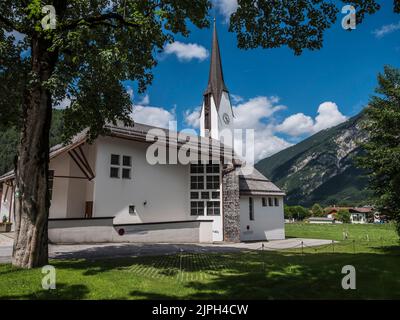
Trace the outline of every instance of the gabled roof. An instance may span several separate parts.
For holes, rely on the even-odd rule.
[[[231,156],[232,161],[236,164],[241,165],[241,159],[235,155],[233,151],[230,147],[223,144],[219,141],[214,139],[186,134],[181,134],[164,128],[160,128],[138,123],[135,122],[134,126],[130,127],[110,125],[105,125],[108,130],[107,136],[109,136],[152,144],[155,141],[162,143],[164,142],[171,146],[183,147],[192,150],[196,150],[201,154],[207,154],[212,157]],[[85,130],[73,137],[70,144],[65,145],[61,144],[55,146],[50,149],[50,160],[58,156],[59,155],[72,150],[84,144],[87,140],[87,128]],[[0,177],[0,183],[14,178],[14,172],[13,170],[1,176]],[[161,137],[161,131],[164,133],[164,137]]]
[[[225,84],[224,79],[220,51],[217,33],[216,25],[216,21],[214,19],[214,27],[212,44],[212,48],[210,68],[209,79],[207,89],[203,95],[212,94],[216,105],[217,111],[219,108],[223,92],[229,92]]]
[[[257,170],[253,167],[253,172],[248,175],[244,175],[243,170],[239,177],[239,186],[241,195],[275,195],[284,196],[285,194],[284,192],[267,178]]]

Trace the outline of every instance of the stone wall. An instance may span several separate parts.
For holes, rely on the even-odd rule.
[[[239,176],[237,170],[239,169],[235,169],[233,165],[229,165],[225,168],[224,168],[222,181],[223,185],[223,192],[222,196],[223,200],[223,226],[224,242],[240,242],[240,210],[239,187]]]

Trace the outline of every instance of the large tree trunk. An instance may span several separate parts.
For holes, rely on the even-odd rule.
[[[16,164],[15,213],[15,236],[12,262],[15,267],[30,268],[42,266],[48,264],[48,218],[50,202],[49,200],[48,179],[49,149],[49,135],[52,113],[51,91],[43,87],[43,82],[49,79],[54,70],[57,59],[57,53],[48,51],[49,43],[38,35],[32,37],[31,51],[32,59],[32,71],[38,79],[26,89],[24,100],[23,111],[23,118],[24,122],[21,131]]]

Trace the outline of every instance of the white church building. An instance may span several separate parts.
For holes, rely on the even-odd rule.
[[[200,136],[190,147],[203,161],[184,163],[151,163],[148,159],[149,149],[164,142],[169,159],[169,149],[186,150],[193,136],[137,123],[132,127],[108,126],[108,133],[89,144],[85,132],[78,134],[69,145],[58,145],[51,149],[49,169],[51,202],[49,217],[49,240],[55,243],[136,242],[202,243],[251,241],[284,239],[284,192],[255,169],[249,174],[243,170],[244,161],[236,155],[227,140],[220,138],[224,131],[233,130],[234,114],[223,75],[217,33],[214,27],[209,83],[204,95],[204,101],[200,118]],[[0,177],[0,218],[6,216],[9,221],[14,222],[13,196],[15,192],[14,171]]]

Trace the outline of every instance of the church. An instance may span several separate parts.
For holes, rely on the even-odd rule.
[[[207,155],[209,160],[186,163],[149,163],[148,149],[161,139],[153,132],[161,132],[167,147],[184,148],[191,138],[188,134],[184,140],[178,132],[137,123],[130,127],[107,125],[108,133],[89,144],[85,131],[76,135],[68,145],[57,145],[51,149],[49,169],[49,190],[51,201],[49,217],[49,240],[54,243],[146,242],[161,243],[209,243],[251,241],[284,239],[284,192],[254,168],[250,172],[243,170],[244,160],[237,156],[233,147],[224,134],[233,130],[235,118],[228,90],[224,80],[217,31],[214,23],[209,79],[200,116],[200,135],[192,149],[200,156]],[[13,198],[15,192],[14,171],[0,177],[1,192],[0,217],[6,216],[9,222],[15,221]],[[231,155],[227,161],[227,154]]]

